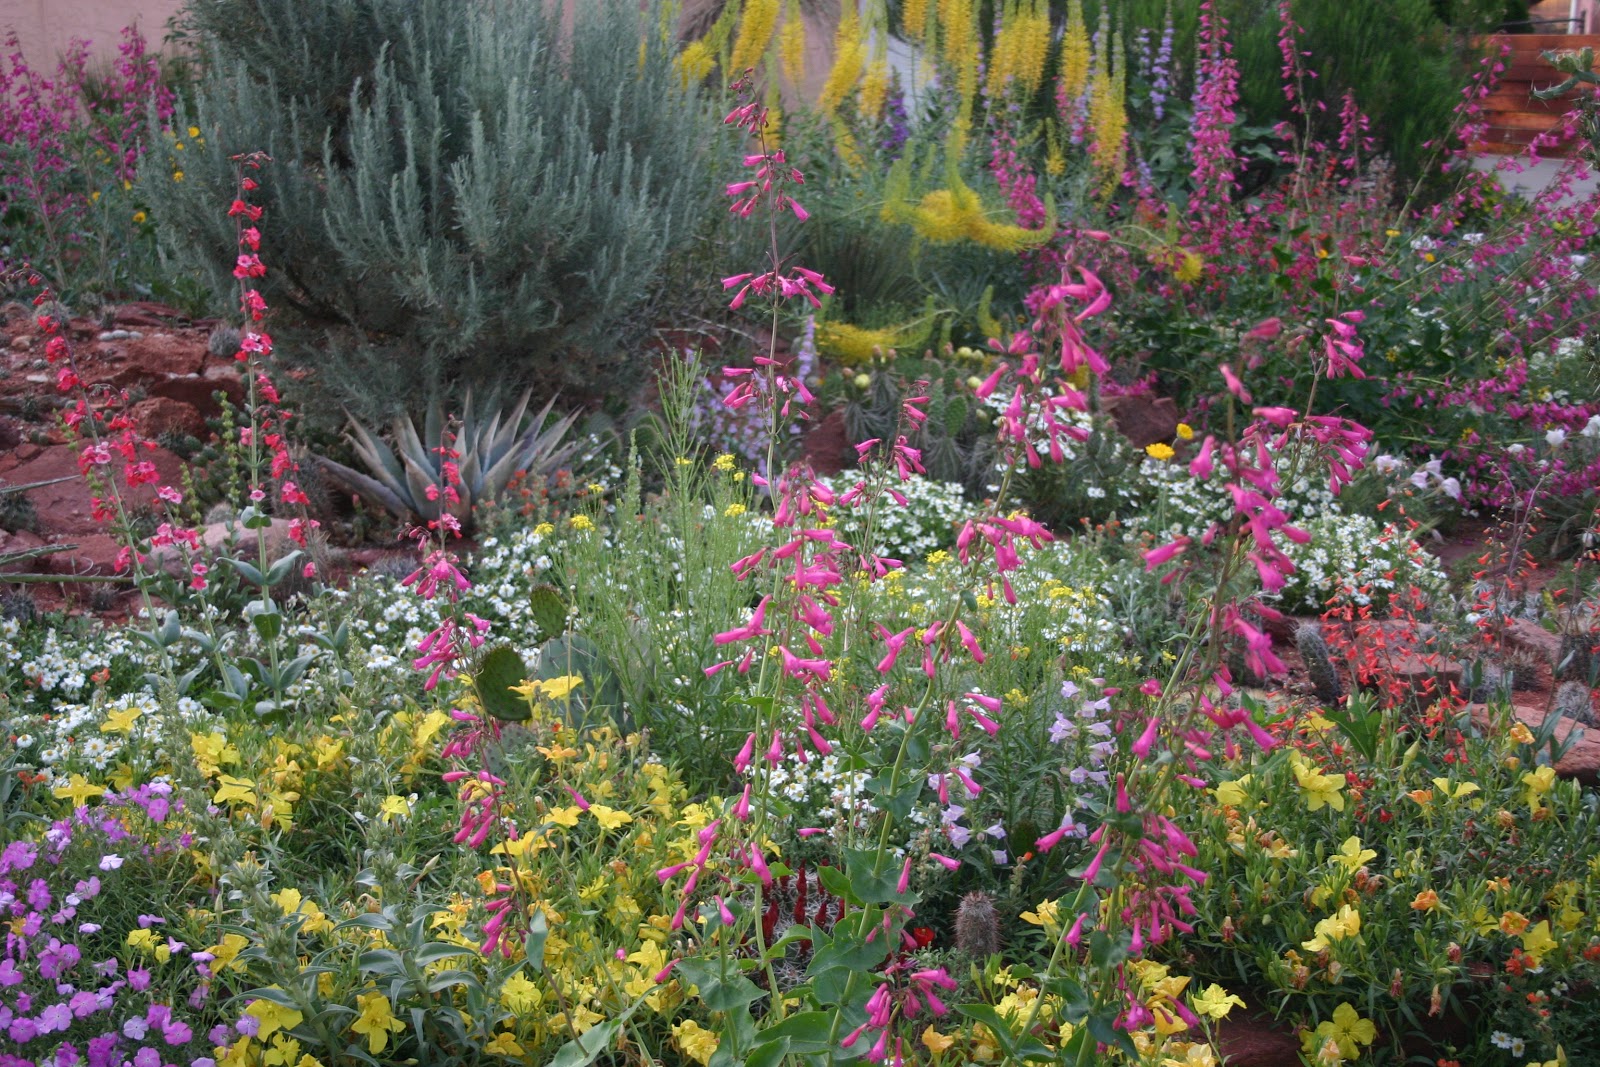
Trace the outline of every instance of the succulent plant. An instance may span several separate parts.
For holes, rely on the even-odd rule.
[[[1585,683],[1577,681],[1565,681],[1557,688],[1553,704],[1553,711],[1591,727],[1597,725],[1592,700],[1592,690]]]
[[[531,393],[525,392],[509,413],[492,403],[478,408],[468,388],[454,439],[460,483],[456,488],[459,499],[447,509],[465,526],[470,524],[474,507],[498,499],[516,472],[552,472],[575,453],[579,443],[564,441],[577,416],[571,413],[547,423],[554,399],[531,417],[527,413]],[[437,400],[431,405],[420,434],[412,418],[399,416],[390,424],[394,448],[352,416],[349,442],[370,473],[363,473],[322,456],[314,461],[328,477],[401,518],[437,519],[447,503],[437,489],[444,484],[443,459],[438,452],[446,427],[444,410]]]
[[[1318,701],[1325,705],[1335,704],[1344,697],[1344,689],[1337,667],[1333,661],[1319,625],[1307,622],[1301,625],[1296,631],[1296,643]]]
[[[979,961],[984,961],[1000,951],[999,920],[990,895],[979,891],[968,892],[959,904],[954,925],[957,948]]]

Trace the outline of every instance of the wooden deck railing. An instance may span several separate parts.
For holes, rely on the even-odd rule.
[[[1542,101],[1532,95],[1533,90],[1551,87],[1565,79],[1539,56],[1545,50],[1576,50],[1588,46],[1600,51],[1600,35],[1534,34],[1511,34],[1489,38],[1490,46],[1509,45],[1512,51],[1506,59],[1507,67],[1496,90],[1483,102],[1488,129],[1480,150],[1493,154],[1514,154],[1522,151],[1534,138],[1555,128],[1566,114],[1577,106],[1578,92],[1593,91],[1593,87],[1583,87],[1558,99]],[[1571,144],[1540,152],[1546,156],[1566,155]]]

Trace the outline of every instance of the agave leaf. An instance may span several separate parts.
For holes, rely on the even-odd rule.
[[[403,496],[405,492],[405,478],[403,466],[387,444],[351,416],[351,433],[347,434],[347,439],[360,458],[383,484],[389,487],[391,491]]]
[[[405,498],[389,486],[376,479],[337,462],[323,457],[311,457],[321,470],[348,490],[368,499],[400,518],[406,518],[413,510]]]
[[[430,402],[425,416],[423,432],[427,441],[437,443],[441,441],[445,426],[444,415],[440,400],[436,395]]]
[[[442,505],[440,500],[429,500],[428,490],[437,486],[437,477],[435,473],[416,466],[409,455],[405,457],[407,482],[413,510],[425,520],[433,520],[439,517]]]

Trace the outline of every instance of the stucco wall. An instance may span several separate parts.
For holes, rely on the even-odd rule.
[[[114,56],[121,28],[135,22],[155,47],[159,47],[166,30],[166,20],[182,6],[183,0],[0,0],[0,40],[13,31],[18,35],[25,55],[33,66],[53,69],[55,60],[73,38],[82,38],[92,43],[94,55]]]

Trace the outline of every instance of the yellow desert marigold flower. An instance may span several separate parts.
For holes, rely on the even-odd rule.
[[[1157,442],[1146,446],[1145,451],[1150,457],[1160,461],[1166,461],[1172,459],[1175,455],[1175,451],[1169,444]]]
[[[1181,422],[1177,424],[1176,431],[1178,437],[1184,441],[1192,440],[1195,435],[1194,429],[1187,423]]]
[[[572,516],[569,520],[569,524],[573,530],[583,532],[592,531],[596,528],[594,522],[587,515],[581,514]]]

